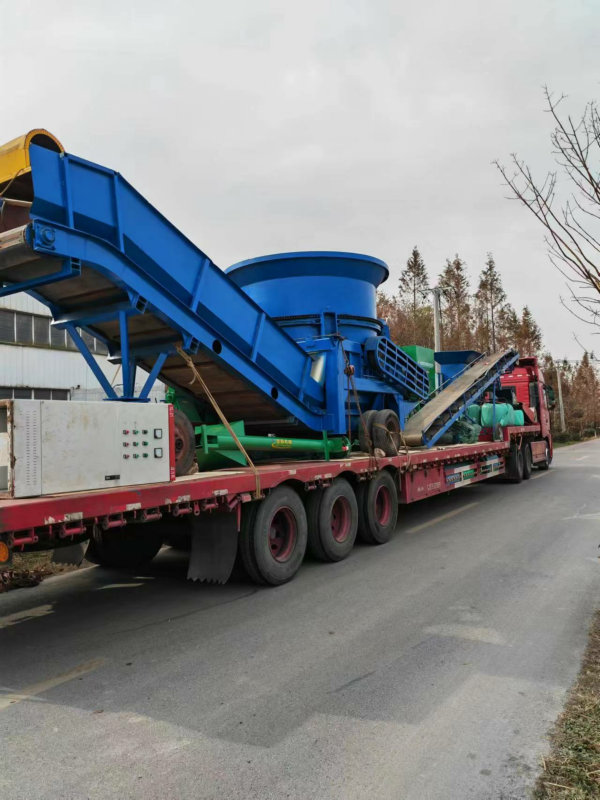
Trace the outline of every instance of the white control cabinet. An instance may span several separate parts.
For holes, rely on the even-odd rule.
[[[25,497],[169,481],[173,477],[170,466],[170,451],[169,416],[173,407],[163,403],[84,402],[37,400],[2,400],[0,404],[0,494],[4,496]]]

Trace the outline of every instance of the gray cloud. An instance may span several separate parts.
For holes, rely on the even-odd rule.
[[[529,304],[543,328],[545,342],[556,355],[579,356],[573,330],[592,348],[596,340],[558,304],[565,280],[547,262],[541,231],[517,204],[509,201],[491,161],[516,150],[541,172],[550,167],[549,119],[543,112],[542,84],[567,92],[574,112],[599,92],[595,50],[600,15],[594,2],[505,1],[493,8],[480,2],[302,2],[156,2],[15,2],[0,0],[3,37],[0,72],[4,78],[0,140],[7,140],[37,125],[49,128],[73,152],[119,170],[220,265],[268,252],[311,248],[357,250],[381,257],[391,265],[390,291],[413,244],[418,243],[433,277],[456,251],[466,260],[474,279],[492,249],[514,305]]]

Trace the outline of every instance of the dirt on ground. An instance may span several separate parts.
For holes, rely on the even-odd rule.
[[[600,610],[595,617],[590,630],[590,637],[579,676],[568,697],[564,711],[557,721],[552,736],[551,753],[543,760],[542,769],[534,794],[534,800],[591,800],[600,798]]]
[[[79,568],[77,565],[56,564],[52,562],[53,551],[46,551],[21,554],[14,554],[12,566],[7,570],[0,571],[0,594],[15,589],[36,586],[45,578],[55,574],[72,571]]]

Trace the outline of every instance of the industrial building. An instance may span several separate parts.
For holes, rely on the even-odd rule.
[[[92,372],[66,332],[51,325],[51,317],[46,306],[29,295],[21,293],[0,300],[0,399],[102,400],[105,396]],[[85,332],[81,332],[85,342],[113,386],[119,391],[122,381],[120,365],[110,364],[106,357],[108,352],[104,343]],[[164,389],[163,384],[156,384],[151,394],[151,399],[164,399]],[[145,379],[145,373],[140,370],[139,383],[141,388]]]

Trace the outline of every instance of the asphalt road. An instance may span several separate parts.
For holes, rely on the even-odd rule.
[[[294,582],[276,589],[258,589],[239,578],[222,587],[186,582],[184,556],[167,549],[143,572],[124,573],[93,568],[47,580],[41,586],[0,596],[0,797],[7,800],[50,798],[133,798],[158,799],[242,798],[444,800],[526,798],[547,745],[546,735],[577,672],[593,610],[600,606],[598,547],[600,540],[600,441],[559,450],[552,469],[521,485],[481,484],[402,510],[396,538],[384,547],[357,546],[351,558],[333,566],[307,562]]]

